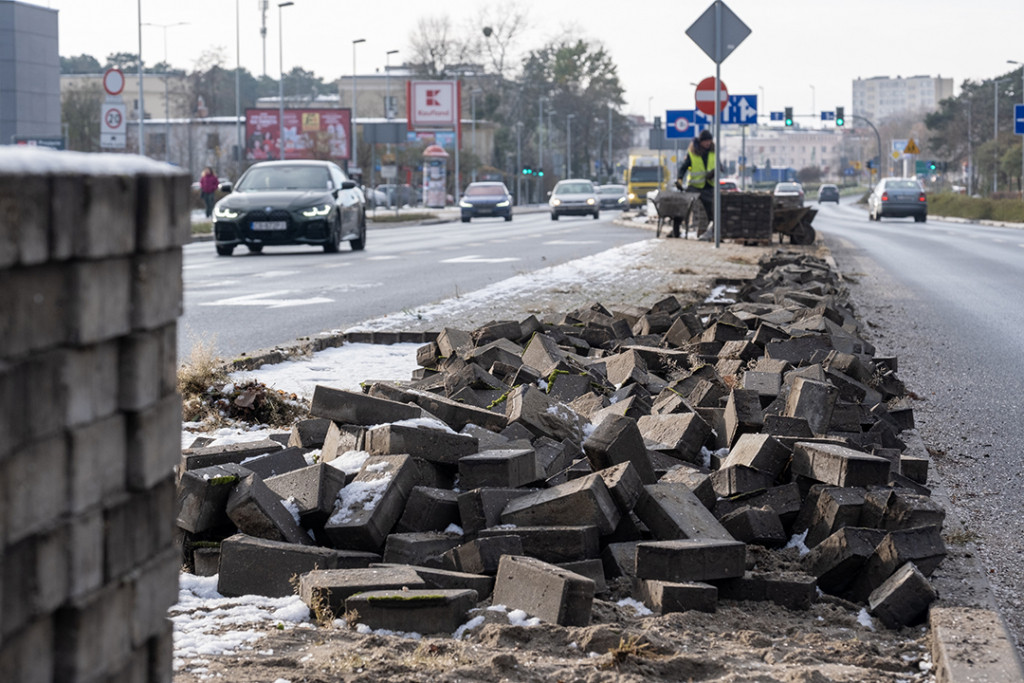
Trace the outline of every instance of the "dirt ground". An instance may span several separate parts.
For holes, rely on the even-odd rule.
[[[330,625],[280,629],[268,623],[265,636],[248,649],[187,662],[174,673],[174,683],[214,680],[232,683],[303,683],[364,682],[551,681],[582,683],[649,681],[744,681],[805,683],[933,680],[925,626],[892,631],[866,617],[861,606],[823,595],[808,611],[794,611],[769,603],[720,601],[716,613],[687,612],[664,615],[642,615],[629,603],[617,604],[630,596],[627,585],[613,584],[595,599],[591,624],[585,627],[511,625],[503,612],[485,610],[483,623],[457,639],[449,637],[410,637],[357,632],[339,620]],[[523,319],[526,315],[568,310],[596,300],[611,308],[622,305],[648,305],[670,293],[682,298],[707,296],[715,277],[738,278],[754,275],[758,258],[774,249],[725,243],[720,247],[690,239],[652,241],[641,263],[623,265],[621,276],[557,291],[539,290],[508,298],[508,310],[501,314],[492,309],[464,315],[445,324],[467,330],[493,319]],[[797,550],[748,552],[748,561],[761,569],[799,568]],[[969,571],[969,554],[951,546],[949,558],[936,574],[945,586],[956,586],[959,572]],[[806,248],[821,255],[820,246]]]

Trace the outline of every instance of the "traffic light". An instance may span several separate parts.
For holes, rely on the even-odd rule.
[[[937,165],[935,161],[929,161],[928,165],[929,171],[934,172],[936,171],[937,167]]]
[[[544,176],[544,172],[542,168],[541,168],[537,170],[536,174],[538,177],[542,177]]]
[[[530,167],[523,167],[522,170],[522,174],[525,175],[532,175],[532,168]]]
[[[784,120],[785,126],[793,126],[793,111],[792,107],[785,107]]]
[[[845,121],[844,112],[844,107],[838,106],[835,110],[835,124],[840,127],[844,125]]]

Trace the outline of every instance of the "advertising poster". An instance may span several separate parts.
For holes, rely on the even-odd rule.
[[[349,160],[351,148],[351,111],[347,109],[285,109],[284,114],[284,143],[285,159],[309,159],[313,158],[339,160]],[[246,135],[247,159],[256,161],[280,158],[281,130],[279,123],[279,109],[247,109],[246,114]]]

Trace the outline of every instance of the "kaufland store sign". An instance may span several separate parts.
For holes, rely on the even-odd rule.
[[[409,130],[436,129],[453,129],[458,126],[460,111],[460,85],[458,81],[411,81],[407,81],[408,123]]]

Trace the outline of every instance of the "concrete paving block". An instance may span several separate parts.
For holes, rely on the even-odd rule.
[[[367,452],[377,455],[404,453],[430,461],[445,464],[457,464],[460,457],[478,452],[478,441],[475,437],[438,429],[397,424],[383,424],[369,428],[365,435],[364,447]]]
[[[381,559],[376,553],[331,549],[318,546],[305,546],[253,537],[245,534],[236,534],[221,542],[217,591],[225,596],[258,595],[273,597],[287,597],[295,594],[297,577],[306,572],[318,569],[343,569],[364,568]]]
[[[380,455],[367,458],[356,477],[340,491],[332,513],[324,527],[325,536],[333,547],[375,552],[382,547],[387,536],[400,518],[412,488],[418,484],[418,469],[409,455]]]
[[[800,572],[770,572],[748,571],[741,577],[715,581],[719,599],[759,601],[768,601],[792,610],[808,610],[816,600],[817,587],[814,577]]]
[[[480,539],[503,535],[514,535],[520,537],[522,549],[520,553],[555,564],[598,558],[600,553],[600,538],[596,526],[516,526],[512,529],[502,526],[494,529],[483,529],[479,535]]]
[[[409,390],[404,393],[407,398],[431,415],[439,419],[456,431],[460,431],[469,424],[474,424],[498,433],[506,427],[509,421],[504,414],[483,408],[458,402],[440,395],[421,391]],[[503,410],[500,405],[497,410]]]
[[[922,485],[926,485],[928,481],[929,458],[921,456],[917,456],[905,454],[901,454],[899,462],[899,470],[901,474]]]
[[[930,649],[934,664],[934,676],[939,683],[951,683],[961,681],[1024,681],[1024,668],[1010,632],[1000,614],[993,610],[977,607],[951,606],[932,606],[928,616]]]
[[[258,441],[237,443],[186,449],[182,451],[179,472],[183,472],[231,463],[239,464],[246,459],[257,455],[279,451],[283,448],[281,444],[270,439],[263,439]]]
[[[299,520],[284,504],[277,494],[270,490],[262,479],[253,472],[239,478],[230,493],[226,505],[227,515],[240,531],[254,537],[305,545],[313,545],[313,540],[300,525]]]
[[[763,406],[778,397],[781,393],[782,381],[782,374],[777,372],[747,371],[742,374],[741,386],[745,390],[756,392]]]
[[[324,418],[308,418],[296,422],[292,428],[287,446],[291,446],[309,449],[318,449],[322,448],[329,428],[333,421]]]
[[[522,363],[537,370],[543,377],[558,369],[566,369],[568,365],[568,352],[561,348],[553,338],[547,334],[539,333],[534,335],[527,344],[521,358]]]
[[[132,258],[106,258],[101,260],[73,261],[70,265],[69,301],[65,310],[65,319],[71,343],[84,346],[125,336],[131,332]]]
[[[110,417],[68,430],[69,463],[68,468],[69,495],[71,511],[77,514],[100,503],[107,497],[123,492],[127,466],[126,433],[126,422],[123,414],[118,413]]]
[[[415,419],[421,417],[423,411],[417,406],[375,397],[362,393],[331,388],[323,385],[315,386],[309,412],[310,416],[329,419],[339,423],[359,425],[371,425]]]
[[[742,577],[745,570],[746,544],[733,540],[678,539],[678,540],[639,542],[636,547],[636,574],[638,578],[675,582],[707,581],[719,579]]]
[[[329,464],[317,463],[264,479],[266,484],[281,500],[290,500],[296,505],[303,524],[309,528],[322,527],[330,515],[339,492],[345,483],[345,473]]]
[[[484,487],[458,494],[457,501],[463,531],[471,537],[482,529],[500,524],[502,512],[508,503],[514,499],[536,492],[536,489],[517,489]]]
[[[745,389],[733,389],[729,394],[725,407],[726,438],[730,446],[734,445],[739,437],[743,434],[760,432],[763,426],[764,418],[759,395],[756,391]]]
[[[710,473],[710,479],[715,492],[720,498],[729,498],[765,490],[769,488],[774,484],[775,478],[768,473],[742,465],[731,465],[722,467]]]
[[[206,577],[218,575],[219,569],[221,552],[219,546],[215,547],[199,547],[194,549],[192,553],[192,562],[194,566],[194,574],[197,576],[202,576]],[[295,547],[309,547],[307,546],[292,546]]]
[[[566,562],[556,563],[560,568],[591,579],[595,584],[595,595],[605,593],[608,589],[608,587],[602,560],[598,558]]]
[[[890,465],[888,460],[846,447],[833,444],[806,442],[797,442],[794,446],[791,468],[794,475],[800,475],[819,482],[841,487],[855,487],[884,486],[888,485]]]
[[[734,499],[723,499],[715,501],[713,511],[716,517],[720,519],[724,516],[744,506],[770,508],[779,518],[788,535],[803,505],[799,485],[793,482],[780,486],[775,486],[747,496],[741,496]]]
[[[802,567],[809,573],[817,577],[818,584],[823,591],[835,595],[842,595],[857,581],[875,550],[885,537],[885,532],[876,529],[848,526],[839,530],[813,548],[802,560]]]
[[[916,527],[928,527],[933,526],[941,529],[945,520],[945,511],[940,504],[928,496],[900,491],[895,491],[886,508],[881,527],[888,530],[910,529]]]
[[[496,362],[511,367],[520,367],[523,363],[522,358],[523,348],[513,341],[507,338],[501,338],[486,343],[473,349],[466,360],[478,365],[482,368],[487,369],[493,373],[492,369]],[[518,323],[511,323],[518,326]]]
[[[734,538],[748,544],[754,544],[772,548],[785,546],[789,538],[777,513],[769,507],[761,507],[743,506],[719,518],[720,523],[730,534]]]
[[[133,330],[152,330],[175,322],[182,313],[183,285],[182,269],[183,257],[181,248],[172,248],[163,251],[133,255],[131,262],[131,297],[130,322]]]
[[[600,470],[596,473],[603,478],[605,484],[622,513],[626,514],[632,511],[643,492],[643,483],[632,462],[624,462],[617,465]]]
[[[708,472],[690,465],[681,465],[667,471],[656,483],[675,484],[683,484],[687,486],[707,509],[715,511],[718,496],[715,492],[710,476]]]
[[[658,444],[657,449],[683,461],[697,464],[701,463],[701,450],[707,441],[712,429],[699,414],[690,412],[642,416],[636,422],[642,436],[648,444]]]
[[[456,546],[442,555],[442,566],[450,570],[476,574],[494,575],[497,571],[500,559],[507,555],[522,555],[522,542],[519,536],[514,535],[514,529],[508,529],[505,534],[475,539]]]
[[[583,449],[594,470],[598,471],[625,462],[631,462],[644,485],[654,483],[657,478],[649,458],[643,436],[636,421],[624,416],[609,416],[599,423],[583,443]]]
[[[536,453],[532,449],[489,450],[460,458],[458,462],[460,488],[469,489],[489,487],[516,488],[537,481]]]
[[[770,414],[765,414],[765,423],[763,429],[764,433],[768,434],[781,440],[786,438],[791,439],[812,439],[814,435],[806,419],[802,418]]]
[[[603,549],[601,555],[602,564],[607,577],[611,578],[636,576],[636,548],[639,540],[608,543]]]
[[[467,589],[444,589],[433,588],[412,590],[383,590],[369,591],[348,597],[345,601],[346,612],[358,614],[354,621],[374,629],[427,634],[453,634],[465,620],[468,612],[476,607],[478,596],[476,591]]]
[[[592,474],[566,483],[510,500],[501,514],[501,523],[525,526],[552,525],[581,525],[596,526],[602,535],[613,533],[622,515],[600,475]]]
[[[713,613],[717,610],[718,592],[717,586],[700,582],[670,582],[647,579],[636,580],[635,591],[639,600],[657,614],[666,614],[675,612],[696,611]]]
[[[440,567],[442,563],[441,556],[448,551],[464,542],[463,536],[455,533],[446,533],[434,531],[419,532],[393,533],[388,535],[385,544],[383,556],[383,561],[387,563],[415,565],[427,565]]]
[[[631,349],[620,353],[611,355],[603,358],[609,382],[616,386],[621,386],[631,383],[645,384],[648,377],[648,367],[641,354]]]
[[[829,487],[820,491],[810,522],[804,544],[809,548],[813,548],[836,531],[846,526],[863,526],[862,511],[865,503],[866,489],[849,487],[845,488]]]
[[[792,453],[776,439],[769,434],[761,433],[756,434],[748,433],[740,436],[730,449],[729,453],[722,463],[722,467],[741,465],[758,470],[777,478],[782,474],[788,464]]]
[[[592,386],[595,379],[588,374],[576,373],[554,373],[547,378],[546,393],[554,400],[564,403],[568,403],[582,396],[592,393]]]
[[[938,599],[938,593],[912,562],[907,562],[869,595],[868,606],[870,613],[879,619],[886,627],[893,629],[915,625],[925,620],[930,605]]]
[[[467,331],[449,327],[445,327],[440,332],[436,340],[439,350],[442,356],[447,358],[452,357],[458,357],[471,352],[474,347],[474,344],[471,333]]]
[[[644,486],[644,492],[634,509],[635,514],[650,530],[656,539],[664,541],[676,539],[733,540],[728,532],[685,484],[660,483]]]
[[[877,546],[873,555],[868,559],[864,570],[858,578],[856,593],[859,600],[866,600],[869,593],[876,588],[905,563],[912,562],[924,576],[930,577],[946,556],[946,549],[939,527],[920,527],[911,529],[890,531]]]
[[[410,567],[424,580],[429,588],[452,589],[469,589],[477,592],[479,600],[485,600],[489,598],[492,592],[494,583],[494,576],[455,571],[436,567],[419,566]]]
[[[838,390],[829,384],[800,377],[795,377],[787,395],[783,416],[798,417],[806,420],[813,433],[818,434],[824,434],[828,432],[833,412],[838,396]]]
[[[301,574],[299,578],[299,595],[302,600],[314,613],[328,609],[338,618],[344,611],[345,600],[349,597],[361,592],[380,590],[411,590],[424,589],[429,587],[412,567],[397,565],[388,565],[363,568],[319,569]]]
[[[538,479],[545,479],[570,466],[573,461],[583,456],[583,452],[577,444],[567,439],[557,442],[547,437],[535,438],[533,444],[536,457]],[[521,426],[517,422],[514,426]]]
[[[508,555],[502,558],[498,568],[492,600],[493,605],[504,605],[510,609],[520,609],[542,621],[565,626],[588,626],[590,622],[595,585],[593,580],[531,557]]]
[[[367,428],[356,425],[340,424],[330,420],[321,449],[321,461],[327,463],[350,451],[359,451],[363,450]]]
[[[770,359],[786,361],[796,366],[807,364],[816,351],[830,352],[834,348],[831,341],[826,335],[814,334],[806,334],[806,335],[780,341],[769,342],[765,347],[765,355]]]
[[[245,468],[232,462],[227,464],[198,469],[185,472],[178,485],[176,525],[181,529],[198,534],[213,530],[232,527],[233,523],[227,514],[227,503],[234,486],[241,480],[252,473]]]
[[[422,486],[415,486],[410,493],[403,513],[396,527],[396,532],[443,531],[453,524],[459,525],[461,521],[459,515],[458,494],[451,489]]]
[[[253,472],[264,480],[304,468],[309,465],[305,457],[308,450],[300,447],[287,447],[278,451],[253,456],[243,459],[239,464]]]
[[[523,424],[536,436],[547,436],[558,441],[569,439],[579,442],[583,439],[583,429],[587,422],[564,404],[551,399],[538,388],[530,385],[521,385],[510,391],[504,405],[508,422],[517,422]]]

